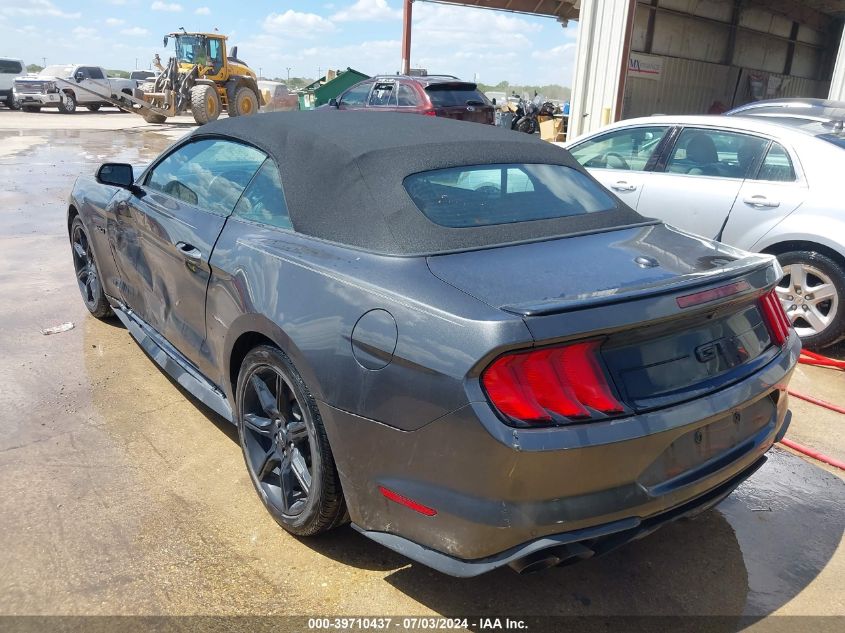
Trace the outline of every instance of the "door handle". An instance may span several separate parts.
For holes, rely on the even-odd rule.
[[[636,190],[637,186],[629,183],[625,181],[618,181],[610,186],[614,190],[622,192],[628,191],[632,191]]]
[[[743,202],[751,206],[765,208],[775,208],[779,206],[780,202],[776,200],[771,200],[762,195],[755,195],[753,196],[743,198]]]
[[[202,255],[201,251],[192,245],[183,241],[178,241],[176,246],[180,253],[189,260],[194,262],[198,262],[202,260]]]

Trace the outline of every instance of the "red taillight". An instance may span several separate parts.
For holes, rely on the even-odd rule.
[[[438,513],[436,510],[397,493],[383,486],[378,486],[379,490],[384,497],[390,500],[405,506],[417,512],[426,516],[434,516]]]
[[[436,111],[433,109],[429,109],[422,112],[426,116],[436,116]]]
[[[771,335],[772,341],[775,345],[782,346],[789,336],[792,326],[775,292],[776,291],[772,291],[762,297],[760,301],[762,311]]]
[[[594,340],[564,346],[505,355],[494,361],[482,376],[482,383],[491,402],[497,410],[506,416],[525,422],[542,424],[552,422],[556,416],[572,419],[590,419],[593,414],[592,410],[607,414],[616,414],[624,411],[622,404],[615,398],[598,360],[598,348],[601,342]]]

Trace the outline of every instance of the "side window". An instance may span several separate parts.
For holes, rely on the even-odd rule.
[[[105,78],[100,68],[96,67],[88,67],[84,69],[88,72],[87,73],[88,78],[93,79],[103,79]]]
[[[780,144],[773,142],[763,162],[756,178],[758,180],[785,182],[794,182],[797,178],[790,158],[788,153]]]
[[[694,128],[684,128],[678,138],[666,167],[666,172],[682,174],[714,176],[740,179],[749,177],[752,171],[758,163],[768,143],[766,139],[745,134],[726,131]]]
[[[575,159],[585,167],[640,171],[644,170],[649,160],[668,131],[670,126],[650,126],[615,130],[586,141],[573,147],[570,151]]]
[[[292,225],[286,204],[278,170],[272,160],[267,159],[242,195],[234,211],[234,215],[245,219],[280,228],[291,229]]]
[[[20,63],[16,61],[12,60],[4,60],[0,59],[0,74],[18,74],[22,72],[22,67]]]
[[[189,204],[219,215],[227,215],[231,213],[241,194],[266,158],[264,153],[247,145],[219,139],[205,139],[182,145],[154,167],[146,178],[146,186]]]
[[[376,83],[370,95],[368,105],[377,107],[384,106],[396,106],[395,86],[395,82],[382,82],[380,83]]]
[[[90,79],[90,75],[88,67],[78,67],[73,73],[72,79],[76,77],[76,75],[81,74],[84,80]]]
[[[398,106],[419,106],[419,99],[417,94],[414,89],[403,83],[398,84],[397,98]]]
[[[354,86],[345,93],[340,100],[340,104],[347,106],[362,106],[364,105],[369,94],[372,83],[370,82],[366,82],[361,84]]]

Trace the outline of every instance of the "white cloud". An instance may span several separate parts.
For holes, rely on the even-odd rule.
[[[290,9],[281,14],[271,13],[263,20],[263,29],[269,33],[308,38],[334,31],[335,27],[331,21],[317,14],[297,12]]]
[[[147,29],[139,27],[134,27],[130,28],[124,29],[119,32],[123,35],[130,36],[145,36],[149,34],[149,32]]]
[[[92,37],[96,35],[97,33],[96,29],[92,28],[77,26],[72,31],[73,35],[79,39],[87,39]]]
[[[181,12],[183,9],[182,5],[175,3],[168,3],[157,0],[151,4],[151,10],[155,11],[170,12]]]
[[[68,19],[78,19],[82,14],[78,12],[71,13],[60,10],[54,3],[47,0],[4,0],[4,6],[0,9],[0,13],[9,16],[44,17],[52,17]]]
[[[117,26],[121,25],[125,23],[125,20],[116,18],[106,18],[105,23],[109,26]]]
[[[193,12],[197,15],[210,15],[211,11],[209,7],[199,7]]]
[[[390,19],[399,19],[402,15],[402,10],[390,8],[385,0],[357,0],[354,4],[332,15],[331,19],[339,22],[348,21],[372,21]]]

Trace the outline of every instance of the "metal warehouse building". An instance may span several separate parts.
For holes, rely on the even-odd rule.
[[[565,24],[571,19],[579,22],[570,125],[570,139],[615,120],[658,113],[671,114],[703,113],[736,106],[753,100],[777,97],[827,97],[845,101],[845,39],[843,35],[845,0],[438,0],[444,3],[554,17]],[[402,58],[409,61],[411,0],[405,0],[406,28]]]

